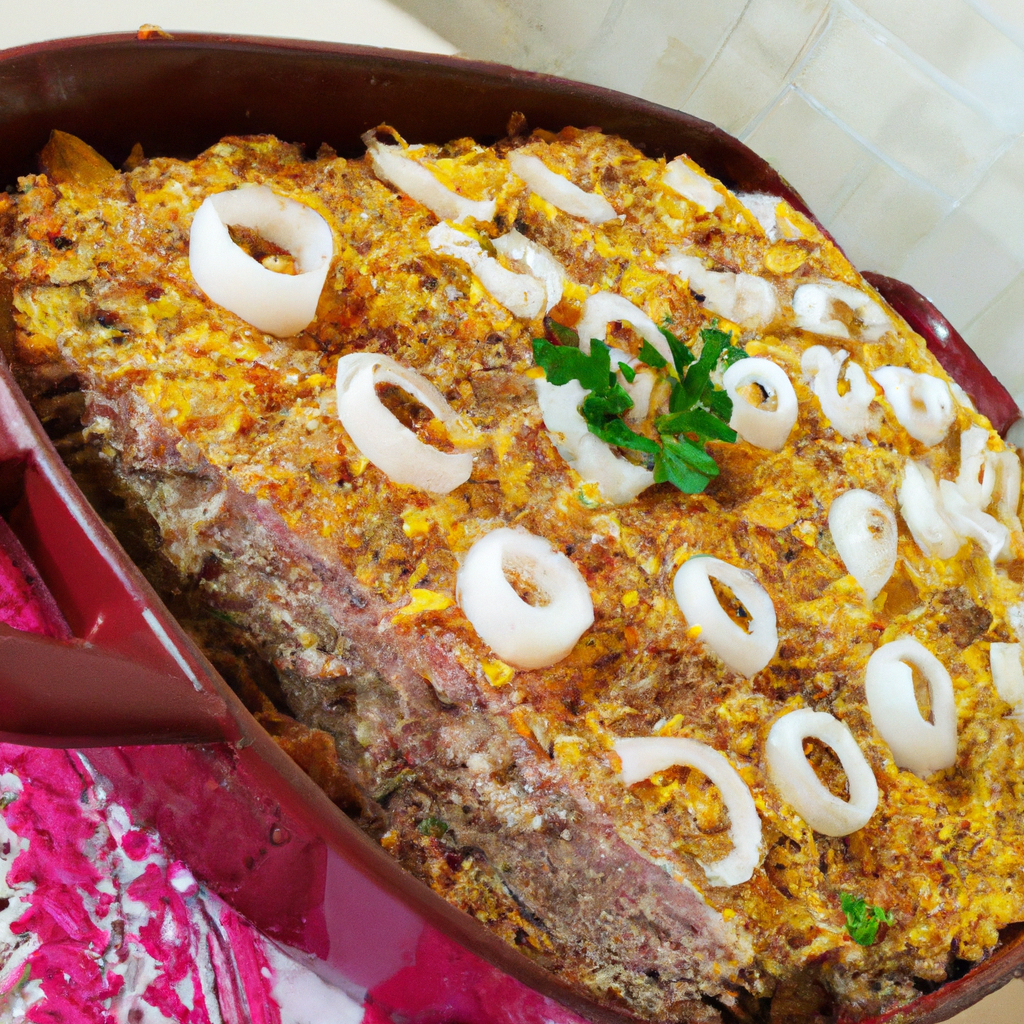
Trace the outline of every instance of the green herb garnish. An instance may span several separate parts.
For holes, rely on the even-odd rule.
[[[852,939],[861,946],[869,946],[875,942],[880,925],[884,923],[891,926],[894,922],[893,914],[878,906],[868,905],[863,898],[857,899],[845,892],[840,897],[841,907],[846,919],[846,927]]]
[[[702,347],[699,359],[669,328],[671,322],[667,317],[659,329],[665,338],[673,358],[671,367],[662,354],[645,340],[639,354],[639,361],[672,379],[668,413],[655,419],[656,440],[635,432],[621,418],[634,404],[616,377],[608,345],[594,338],[589,356],[579,350],[577,332],[551,321],[546,324],[560,345],[538,338],[533,341],[534,362],[544,369],[549,383],[561,386],[575,379],[589,392],[579,408],[591,432],[607,443],[647,455],[657,483],[669,482],[685,493],[700,493],[720,470],[704,446],[711,440],[735,442],[737,434],[728,426],[733,404],[726,393],[711,382],[710,376],[720,364],[726,367],[747,354],[731,344],[731,335],[717,328],[717,321],[700,331]],[[635,371],[621,363],[617,368],[629,384],[635,379]]]
[[[436,817],[428,816],[418,823],[417,828],[420,834],[426,836],[438,839],[442,838],[449,830],[448,824],[442,819]]]

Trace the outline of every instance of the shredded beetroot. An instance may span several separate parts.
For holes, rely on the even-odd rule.
[[[33,939],[39,944],[28,959],[28,977],[39,982],[43,998],[29,1006],[25,1020],[43,1024],[112,1024],[133,1007],[145,1004],[184,1024],[210,1024],[217,1019],[281,1024],[281,1012],[271,993],[274,977],[261,934],[216,897],[201,888],[182,863],[168,860],[155,833],[129,827],[128,815],[118,806],[106,804],[94,783],[85,758],[74,752],[0,744],[0,772],[16,775],[26,787],[2,811],[8,830],[29,842],[9,866],[7,883],[28,907],[9,927],[14,938]]]

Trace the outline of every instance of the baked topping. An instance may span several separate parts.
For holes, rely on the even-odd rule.
[[[1022,865],[1021,796],[999,781],[1023,770],[1018,725],[989,681],[990,645],[1019,637],[1022,557],[1012,459],[981,417],[958,399],[952,437],[922,453],[863,371],[890,364],[945,377],[906,325],[896,319],[872,342],[871,308],[830,297],[825,313],[848,330],[847,357],[816,345],[784,301],[806,282],[860,282],[840,251],[788,203],[775,202],[773,241],[725,189],[710,212],[661,183],[666,165],[598,132],[537,133],[524,148],[624,215],[599,225],[556,209],[510,174],[506,148],[463,140],[396,151],[454,196],[495,197],[494,217],[460,227],[478,262],[542,284],[544,319],[518,316],[495,298],[467,260],[431,250],[437,215],[409,194],[397,195],[364,160],[309,159],[273,139],[226,140],[192,163],[155,159],[86,187],[29,176],[18,195],[0,199],[2,260],[13,297],[12,357],[53,425],[52,375],[73,373],[86,397],[87,419],[60,443],[126,494],[191,600],[212,605],[211,628],[239,631],[273,661],[285,698],[312,730],[383,829],[385,847],[434,886],[582,990],[654,1021],[684,1020],[703,995],[728,1003],[821,986],[842,1013],[882,1013],[917,993],[912,978],[943,979],[953,956],[978,961],[998,944],[998,929],[1024,918],[1024,897],[1004,883]],[[281,342],[249,327],[197,292],[187,274],[187,225],[205,196],[228,181],[265,182],[323,208],[338,249],[315,319],[302,335]],[[593,623],[553,644],[554,663],[534,670],[475,623],[459,575],[480,537],[521,526],[585,580]],[[923,780],[895,769],[865,700],[861,672],[885,638],[918,635],[955,680],[960,729],[956,764]],[[609,752],[618,738],[684,736],[723,753],[749,789],[762,820],[767,854],[746,885],[712,886],[705,871],[735,850],[720,789],[697,769],[671,767],[625,788]],[[828,744],[810,738],[789,752],[813,768],[805,796],[785,797],[768,762],[771,725],[793,708],[826,708],[847,726],[886,790],[883,802],[843,843],[814,829],[825,789],[850,827],[846,772]],[[853,490],[870,492],[914,522],[913,477],[945,531],[942,555],[900,536],[893,574],[859,567],[849,542],[866,523],[829,526],[829,509]],[[396,482],[369,461],[383,431],[401,436],[406,467],[468,456],[469,432],[423,401],[425,380],[485,441],[451,484]],[[698,259],[712,286],[758,280],[779,302],[771,318],[724,322],[695,282],[657,266],[674,249]],[[680,616],[670,584],[686,554],[703,551],[755,573],[764,611],[734,583],[706,577],[702,615]],[[417,373],[416,384],[359,371],[371,438],[336,417],[333,378],[359,355]],[[550,629],[560,622],[531,576],[492,563],[484,606],[500,577],[512,592],[509,607]],[[868,949],[849,941],[838,899],[844,890],[892,910],[893,922]],[[572,329],[599,295],[623,301],[585,353]],[[731,671],[722,660],[756,645],[770,609],[774,631],[756,660]],[[1010,561],[986,539],[974,512],[1005,528]],[[771,437],[740,425],[746,409],[779,420]],[[866,528],[880,549],[885,529],[868,508]],[[810,380],[800,380],[801,356],[811,346]],[[844,424],[843,401],[865,395]],[[638,910],[624,930],[622,900]]]

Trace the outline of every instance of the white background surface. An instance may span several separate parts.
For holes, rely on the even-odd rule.
[[[412,17],[384,0],[189,0],[35,0],[0,0],[0,49],[49,39],[112,32],[133,32],[146,23],[156,24],[167,30],[192,31],[272,36],[384,46],[399,49],[452,53],[456,48]]]
[[[272,36],[363,44],[441,53],[455,53],[455,47],[439,34],[385,0],[191,0],[90,0],[53,0],[31,3],[26,0],[0,0],[0,49],[61,37],[111,32],[135,31],[143,23],[157,24],[167,30],[193,31]],[[1018,980],[953,1020],[955,1024],[1022,1024],[1024,1020],[1024,983]],[[472,56],[509,61],[510,55],[496,45],[492,52],[476,52]],[[840,239],[855,255],[859,240],[850,238],[848,229],[840,232]],[[432,17],[433,26],[444,33],[444,21]],[[765,24],[764,42],[768,44],[773,26]],[[544,8],[544,0],[531,0],[526,6]],[[514,63],[529,67],[528,53]],[[584,25],[573,20],[572,33],[579,33]],[[717,0],[704,0],[710,10],[718,7]],[[437,9],[447,6],[439,0],[428,0]],[[465,31],[464,25],[451,34],[458,39]],[[609,83],[630,91],[629,83]],[[814,0],[805,0],[802,7],[814,7]],[[944,308],[940,294],[931,296]],[[783,0],[782,7],[793,7],[791,0]],[[424,0],[418,0],[414,5],[422,10]],[[807,194],[815,208],[814,196]],[[723,124],[723,116],[713,118]],[[1024,93],[1016,100],[1024,102]]]

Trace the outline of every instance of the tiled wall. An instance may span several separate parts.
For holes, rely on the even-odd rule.
[[[901,277],[932,298],[1024,406],[1024,0],[398,0],[405,7],[469,55],[601,84],[687,111],[721,125],[768,159],[801,193],[859,267]]]

